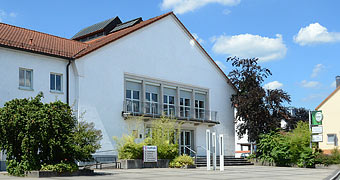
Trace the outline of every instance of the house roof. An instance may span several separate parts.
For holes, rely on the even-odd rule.
[[[120,30],[123,29],[130,27],[142,21],[142,18],[140,17],[135,19],[119,24],[113,29],[109,32],[112,33]]]
[[[121,21],[117,15],[116,17],[112,18],[109,19],[84,28],[74,35],[71,39],[76,39],[81,37],[84,36],[91,34],[95,32],[104,31],[105,28],[116,21],[120,23],[121,23]]]
[[[86,55],[110,43],[128,35],[140,29],[166,17],[172,15],[181,26],[202,51],[215,66],[224,76],[229,84],[236,90],[236,88],[225,74],[216,63],[186,28],[179,20],[174,14],[173,12],[171,12],[143,21],[139,22],[138,18],[131,21],[132,25],[127,22],[130,25],[126,27],[102,37],[89,41],[85,42],[81,42],[69,39],[67,39],[39,32],[2,23],[0,23],[0,46],[24,50],[26,50],[37,53],[55,56],[63,58],[72,59],[77,59]],[[95,24],[97,28],[92,29],[97,29],[112,21],[112,19],[103,22],[99,25]]]
[[[340,86],[338,87],[325,99],[315,108],[315,110],[319,110],[319,108],[329,100],[336,92],[340,90]]]
[[[36,52],[37,53],[55,56],[65,58],[71,58],[78,52],[82,50],[88,46],[87,44],[76,41],[63,38],[56,36],[27,29],[6,24],[0,22],[0,46],[8,47],[18,49]]]

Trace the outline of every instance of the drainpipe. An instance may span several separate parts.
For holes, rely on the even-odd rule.
[[[66,67],[66,101],[69,106],[69,67],[71,63],[71,61],[70,59]]]

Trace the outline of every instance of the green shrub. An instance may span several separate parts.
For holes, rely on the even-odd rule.
[[[154,120],[152,123],[151,132],[151,136],[146,138],[140,143],[136,143],[136,139],[135,134],[125,135],[121,138],[113,137],[116,142],[116,148],[118,152],[118,159],[143,159],[143,146],[148,145],[157,146],[157,151],[158,159],[168,159],[172,160],[179,154],[178,149],[178,142],[175,140],[178,139],[178,133],[174,132],[180,132],[180,125],[175,120],[164,117],[158,120]]]
[[[319,153],[311,148],[309,146],[310,137],[311,133],[310,134],[308,123],[303,122],[299,122],[296,128],[291,132],[285,133],[281,132],[273,132],[266,134],[261,134],[259,142],[257,145],[257,156],[263,161],[267,161],[270,163],[274,163],[279,166],[289,166],[296,165],[300,167],[314,167],[316,162],[315,158]]]
[[[60,101],[45,103],[41,101],[43,94],[39,93],[36,97],[32,98],[18,99],[14,99],[5,103],[4,107],[0,108],[0,150],[6,151],[7,157],[7,171],[12,175],[24,175],[24,171],[39,170],[42,164],[57,164],[63,162],[72,163],[78,160],[91,159],[91,154],[100,148],[99,141],[101,138],[101,132],[94,129],[93,125],[82,122],[78,123],[69,105]]]
[[[169,166],[173,168],[179,168],[183,167],[187,165],[194,165],[194,161],[193,158],[187,155],[182,155],[177,157],[172,161],[171,161]]]
[[[316,158],[315,163],[318,164],[325,164],[323,165],[328,166],[334,164],[340,164],[340,153],[338,148],[334,148],[331,153],[332,154],[328,154],[330,155],[320,153]]]
[[[78,168],[77,164],[73,163],[66,163],[62,162],[54,165],[45,165],[47,164],[42,165],[41,170],[46,171],[52,171],[60,173],[65,172],[74,172],[78,170]]]

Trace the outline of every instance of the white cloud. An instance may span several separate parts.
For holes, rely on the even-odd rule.
[[[4,22],[2,21],[8,18],[15,18],[17,15],[18,14],[13,12],[9,13],[5,12],[7,11],[1,10],[0,11],[0,22]]]
[[[301,86],[305,88],[314,88],[320,85],[321,84],[317,81],[308,81],[304,80],[302,81],[301,82]]]
[[[193,37],[201,44],[204,44],[206,42],[201,38],[195,33],[192,33]]]
[[[278,81],[273,81],[271,82],[270,82],[264,85],[263,87],[266,89],[272,89],[270,90],[278,89],[282,89],[280,88],[284,85]]]
[[[216,63],[223,71],[227,69],[226,68],[225,64],[223,64],[223,62],[217,60],[215,61]]]
[[[171,9],[177,14],[181,14],[198,9],[208,4],[215,3],[222,4],[220,5],[227,6],[231,6],[239,4],[241,0],[163,0],[161,5],[161,9],[164,10]]]
[[[216,37],[211,38],[211,41],[214,42],[213,49],[214,52],[220,54],[226,54],[232,56],[236,56],[242,58],[251,58],[255,57],[260,59],[258,61],[263,62],[283,58],[286,54],[287,50],[286,46],[283,42],[282,35],[278,34],[277,33],[276,38],[263,37],[258,35],[246,34],[239,34],[241,35],[229,36],[223,35]]]
[[[324,98],[326,96],[323,94],[312,94],[308,95],[308,96],[301,99],[303,102],[306,102],[319,99],[319,100]]]
[[[222,13],[225,15],[229,15],[231,12],[231,10],[227,9],[225,9],[225,11],[224,9]]]
[[[302,46],[307,45],[325,43],[327,43],[340,41],[340,32],[328,32],[328,31],[326,27],[324,27],[318,23],[314,23],[300,29],[297,35],[294,36],[294,41],[300,45]]]
[[[332,88],[336,88],[336,81],[333,81],[333,83],[331,85]]]
[[[313,69],[311,76],[313,78],[317,77],[318,74],[324,69],[324,65],[320,64],[319,64],[315,65],[315,67]]]

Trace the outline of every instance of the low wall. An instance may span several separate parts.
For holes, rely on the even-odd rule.
[[[0,171],[6,171],[6,161],[0,161]]]
[[[94,175],[94,171],[89,169],[85,169],[83,170],[79,170],[75,172],[69,173],[71,172],[57,173],[59,172],[49,171],[31,171],[26,173],[26,177],[38,178],[43,177],[52,177],[69,176],[89,176]]]
[[[121,164],[121,168],[124,169],[131,169],[148,168],[168,168],[169,166],[170,160],[166,159],[160,159],[156,162],[152,163],[148,162],[149,163],[144,163],[142,159],[133,159],[131,160],[119,160],[119,161]]]

